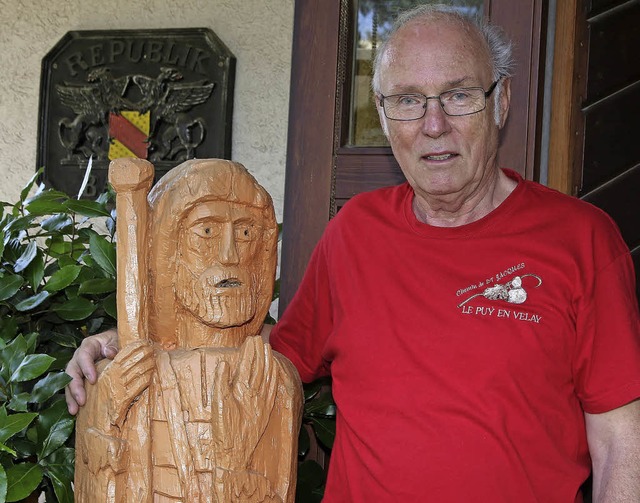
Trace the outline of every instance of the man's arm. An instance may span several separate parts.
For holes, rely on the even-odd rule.
[[[613,410],[599,414],[585,414],[588,441],[593,467],[593,503],[635,503],[640,501],[640,399],[635,401]]]
[[[97,373],[95,362],[104,358],[114,359],[118,351],[118,335],[116,329],[112,329],[102,333],[85,338],[67,365],[66,372],[73,379],[65,389],[65,396],[69,412],[73,415],[77,414],[79,408],[85,404],[86,400],[86,394],[84,384],[85,377],[91,384],[95,384],[97,377]]]

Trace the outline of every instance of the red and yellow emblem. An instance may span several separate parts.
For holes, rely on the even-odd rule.
[[[109,131],[110,143],[108,157],[111,160],[118,158],[133,157],[147,159],[148,138],[150,131],[150,110],[144,113],[140,113],[135,111],[122,111],[119,113],[110,113],[109,118]]]

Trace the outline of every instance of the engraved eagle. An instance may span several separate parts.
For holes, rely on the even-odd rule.
[[[108,123],[108,112],[117,112],[121,109],[127,107],[131,104],[124,98],[129,82],[129,76],[114,78],[109,69],[105,67],[101,67],[88,72],[86,84],[72,84],[66,83],[56,85],[56,90],[61,103],[72,110],[76,115],[74,119],[62,118],[58,124],[58,135],[61,143],[67,150],[69,159],[74,154],[80,153],[87,157],[97,154],[99,159],[105,156],[108,143],[106,128]]]
[[[137,109],[141,112],[151,111],[152,122],[149,139],[153,146],[150,161],[169,160],[182,161],[193,157],[195,149],[203,141],[206,130],[203,118],[191,118],[185,113],[198,105],[205,103],[212,94],[215,84],[204,80],[193,82],[180,82],[183,78],[182,74],[173,68],[162,67],[157,77],[153,78],[143,75],[135,75],[130,78],[139,89],[143,97],[136,105]]]

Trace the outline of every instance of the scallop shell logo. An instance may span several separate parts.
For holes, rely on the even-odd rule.
[[[531,277],[537,280],[537,284],[532,285],[533,289],[539,287],[542,283],[542,279],[538,276],[534,274],[523,274],[525,275],[515,277],[510,281],[504,284],[497,284],[487,288],[481,293],[475,294],[465,300],[457,306],[459,308],[463,306],[474,298],[481,296],[490,300],[503,300],[513,304],[521,304],[525,302],[527,298],[527,292],[524,287],[523,278]]]

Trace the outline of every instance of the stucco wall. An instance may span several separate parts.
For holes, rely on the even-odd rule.
[[[283,199],[290,70],[291,43],[293,27],[293,0],[184,0],[177,2],[161,0],[0,0],[0,133],[0,200],[14,202],[20,190],[36,169],[38,107],[41,59],[69,30],[206,27],[213,30],[237,58],[231,158],[244,164],[272,195],[279,220],[281,216]]]

